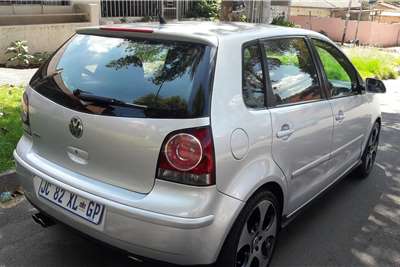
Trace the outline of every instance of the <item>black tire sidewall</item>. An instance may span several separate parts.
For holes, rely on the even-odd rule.
[[[236,263],[236,253],[239,240],[242,230],[247,220],[251,213],[258,204],[262,201],[267,200],[271,202],[274,206],[276,210],[277,220],[277,230],[275,234],[275,241],[274,246],[272,250],[272,254],[267,265],[268,266],[273,256],[274,252],[277,242],[279,231],[281,223],[281,206],[275,195],[271,192],[267,190],[256,192],[250,199],[249,199],[238,216],[231,229],[226,239],[222,248],[217,262],[215,266],[218,267],[234,267]],[[265,266],[259,266],[262,267],[267,267]]]
[[[378,127],[378,132],[377,141],[379,145],[379,143],[381,128],[380,124],[379,122],[375,122],[372,128],[366,145],[362,156],[362,162],[358,169],[358,173],[360,176],[360,178],[366,178],[370,174],[373,169],[373,166],[368,170],[367,169],[366,163],[366,158],[368,151],[369,142],[372,137],[373,129],[374,131],[375,127]],[[372,164],[374,165],[375,163],[375,158],[373,163]]]

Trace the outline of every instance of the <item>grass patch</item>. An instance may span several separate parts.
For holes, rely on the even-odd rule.
[[[376,48],[360,47],[354,48],[344,48],[344,51],[358,70],[360,74],[363,78],[370,78],[374,77],[380,79],[394,79],[399,77],[400,55],[396,53],[384,51],[380,49]]]
[[[20,102],[23,91],[23,87],[0,86],[0,173],[10,169],[14,167],[14,162],[13,158],[12,153],[15,148],[17,143],[23,132],[21,123],[20,118]]]

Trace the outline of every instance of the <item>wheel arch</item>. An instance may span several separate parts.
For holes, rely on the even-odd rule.
[[[380,129],[378,130],[381,130],[382,124],[382,117],[380,113],[378,116],[371,118],[371,123],[366,131],[364,140],[363,141],[361,145],[361,151],[359,157],[359,159],[361,159],[364,153],[367,146],[368,140],[373,127],[378,121]]]
[[[233,229],[235,224],[246,205],[252,197],[255,196],[261,192],[266,191],[268,191],[272,193],[277,199],[279,203],[281,216],[283,215],[282,212],[285,199],[284,187],[282,189],[282,185],[275,181],[268,181],[266,182],[260,186],[250,194],[248,196],[244,201],[246,204],[244,204],[238,212],[235,218],[232,223],[227,229],[226,234],[221,245],[219,249],[217,260],[218,263],[220,259],[223,254],[225,246],[231,246],[233,245],[228,242],[227,242],[230,235]],[[279,218],[282,219],[283,217]]]
[[[284,192],[280,184],[274,181],[269,181],[260,186],[249,198],[249,199],[254,195],[261,191],[269,191],[275,195],[278,201],[279,202],[281,215],[284,215],[282,214],[285,202]]]

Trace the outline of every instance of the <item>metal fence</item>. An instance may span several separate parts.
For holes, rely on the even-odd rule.
[[[246,9],[245,10],[247,21],[253,23],[261,23],[265,22],[265,18],[264,9],[266,7],[267,3],[266,1],[252,0],[245,0]]]
[[[187,16],[189,10],[192,3],[192,0],[101,0],[101,16],[106,18],[107,17],[136,17],[157,16],[160,14],[167,18],[174,18],[178,19]]]
[[[70,5],[70,1],[68,0],[29,0],[31,1],[23,0],[0,0],[0,5],[50,5],[55,6],[53,5],[60,6],[66,6]]]
[[[101,15],[103,18],[122,17],[152,17],[157,16],[160,14],[169,19],[179,19],[188,17],[190,14],[190,10],[195,0],[101,0]],[[261,23],[266,21],[264,12],[266,5],[268,5],[269,0],[244,0],[246,7],[243,13],[246,15],[248,22]]]

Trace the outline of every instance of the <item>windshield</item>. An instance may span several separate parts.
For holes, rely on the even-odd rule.
[[[58,51],[48,63],[31,82],[32,87],[40,93],[58,103],[71,108],[86,112],[107,115],[134,117],[181,117],[188,118],[208,116],[211,68],[211,48],[205,45],[185,42],[118,38],[90,35],[77,34]],[[92,95],[114,99],[125,103],[148,106],[148,110],[135,110],[135,105],[99,107],[97,102],[87,103],[74,96],[74,90],[80,90]],[[58,71],[56,75],[51,74]]]

